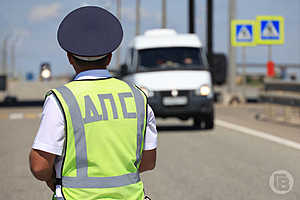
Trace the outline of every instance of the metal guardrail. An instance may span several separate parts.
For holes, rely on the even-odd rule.
[[[300,97],[299,99],[291,98],[282,97],[276,96],[261,96],[260,99],[262,102],[269,103],[277,104],[281,105],[290,106],[295,106],[300,107]]]
[[[265,90],[268,91],[282,91],[295,92],[300,94],[300,83],[298,82],[266,82],[265,85]]]
[[[272,81],[266,81],[264,86],[264,91],[261,91],[260,96],[260,102],[264,102],[264,111],[263,115],[257,114],[256,117],[257,119],[266,117],[269,119],[277,121],[283,121],[285,122],[300,125],[300,82]]]
[[[300,83],[298,82],[275,81],[274,81],[266,81],[264,85],[264,91],[260,93],[260,98],[261,102],[276,104],[288,106],[293,106],[300,107]]]
[[[246,75],[249,76],[261,76],[265,77],[266,73],[266,64],[264,63],[246,63],[245,65],[241,63],[237,63],[237,73],[240,74],[242,73],[243,66],[246,66]],[[280,74],[282,69],[284,69],[286,77],[287,78],[291,78],[289,77],[293,75],[299,78],[298,79],[299,81],[300,73],[300,64],[298,63],[276,63],[275,66],[275,71]]]
[[[300,64],[294,63],[278,63],[274,66],[277,67],[284,66],[288,68],[300,68]],[[264,63],[246,63],[246,66],[251,68],[252,67],[258,67],[265,68],[266,66],[266,64]],[[243,67],[243,64],[241,63],[237,63],[237,67]]]

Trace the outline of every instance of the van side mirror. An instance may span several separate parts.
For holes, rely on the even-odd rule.
[[[221,53],[214,53],[213,56],[212,63],[209,63],[211,73],[212,73],[213,80],[215,84],[220,85],[222,85],[226,83],[227,73],[227,58],[225,54]]]
[[[128,73],[128,65],[126,64],[122,64],[120,67],[120,75],[123,76],[127,75]]]

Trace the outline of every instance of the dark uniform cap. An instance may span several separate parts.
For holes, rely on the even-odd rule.
[[[57,35],[58,41],[61,47],[66,51],[79,56],[93,57],[96,56],[102,56],[112,52],[119,46],[122,40],[123,36],[123,31],[121,25],[119,21],[116,17],[106,10],[99,7],[93,6],[85,6],[77,9],[68,14],[63,20],[60,25],[58,29]]]

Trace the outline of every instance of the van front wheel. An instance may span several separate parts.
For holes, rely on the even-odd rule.
[[[201,128],[203,126],[201,126],[204,122],[204,129],[213,129],[214,127],[214,112],[212,112],[208,114],[195,116],[193,119],[193,127],[197,129]]]
[[[193,118],[193,127],[197,129],[201,128],[201,124],[202,120],[201,116],[197,116]]]
[[[213,129],[214,127],[214,112],[211,113],[205,116],[205,129]]]

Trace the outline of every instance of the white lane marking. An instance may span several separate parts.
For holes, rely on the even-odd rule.
[[[9,118],[10,120],[23,119],[24,118],[24,114],[22,113],[11,113],[10,115],[9,113]]]
[[[268,133],[259,131],[245,127],[231,123],[221,120],[217,119],[216,118],[215,123],[219,126],[220,126],[237,131],[250,135],[262,138],[273,142],[287,146],[295,149],[300,150],[300,144],[283,138],[276,136],[274,136]]]

